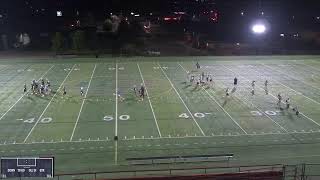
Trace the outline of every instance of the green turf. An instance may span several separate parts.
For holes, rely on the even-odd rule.
[[[56,157],[55,169],[57,174],[73,172],[108,171],[123,169],[177,167],[182,165],[143,167],[129,167],[126,158],[156,156],[234,153],[235,157],[229,164],[242,165],[285,163],[319,162],[320,118],[320,56],[267,56],[255,57],[212,57],[116,58],[92,59],[88,58],[70,59],[54,59],[0,60],[0,152],[1,156],[43,155]],[[32,79],[39,79],[43,77],[51,81],[53,91],[51,95],[42,97],[35,95],[22,93],[24,82],[29,87]],[[213,74],[214,87],[196,87],[185,82],[189,71],[197,75],[203,72]],[[292,110],[281,110],[276,106],[278,92],[286,98],[290,97],[292,105],[297,105],[302,114],[296,116]],[[132,91],[133,85],[140,86],[144,81],[148,96],[142,102]],[[225,88],[233,89],[233,77],[238,77],[239,83],[238,88],[229,98],[225,98]],[[250,95],[252,79],[257,81],[254,96]],[[269,95],[265,94],[263,82],[269,80]],[[125,100],[115,99],[116,87],[121,93]],[[86,98],[80,96],[80,86],[85,88]],[[64,98],[60,88],[66,86],[67,94]],[[198,61],[203,68],[196,70],[194,61]],[[113,141],[115,134],[120,138],[118,142]],[[215,165],[216,164],[195,164],[197,165]],[[193,163],[184,166],[195,166]]]

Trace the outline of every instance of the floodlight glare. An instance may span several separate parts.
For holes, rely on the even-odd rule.
[[[61,17],[62,15],[62,11],[56,11],[56,13],[57,17]]]
[[[261,34],[265,32],[266,30],[266,29],[265,25],[261,24],[257,24],[252,26],[252,31],[257,34]]]

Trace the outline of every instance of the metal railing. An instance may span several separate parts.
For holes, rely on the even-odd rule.
[[[179,168],[153,169],[138,169],[134,170],[114,171],[89,172],[77,173],[72,173],[56,174],[53,180],[98,180],[109,178],[107,179],[113,178],[115,179],[120,178],[143,177],[156,177],[179,176],[192,176],[196,175],[229,174],[233,178],[232,174],[243,173],[276,172],[282,172],[282,180],[316,180],[320,179],[320,164],[302,164],[292,165],[275,164],[271,165],[242,166],[201,167]],[[13,178],[12,180],[30,180],[30,178],[22,177],[17,178]],[[49,180],[46,178],[31,178],[37,180]]]
[[[95,172],[82,173],[72,174],[57,174],[54,178],[59,180],[74,179],[89,179],[93,180],[105,178],[117,178],[140,177],[161,177],[170,176],[189,175],[191,176],[197,174],[205,174],[203,175],[212,174],[223,174],[228,173],[226,174],[238,173],[267,172],[272,172],[272,171],[276,172],[283,171],[284,165],[279,164],[269,165],[247,166],[231,166],[211,167],[207,167],[185,168],[179,168],[157,169],[145,169],[135,170],[117,171]]]

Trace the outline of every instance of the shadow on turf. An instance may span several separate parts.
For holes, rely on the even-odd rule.
[[[227,103],[227,99],[226,101],[225,99],[222,105],[222,107],[225,107]]]
[[[137,101],[137,97],[132,95],[130,96],[128,96],[125,98],[125,102],[130,105],[131,104],[138,102]]]
[[[192,86],[193,85],[186,85],[186,86],[182,88],[185,89],[186,89]]]
[[[231,93],[235,93],[237,89],[235,88],[237,87],[234,87],[231,92]]]
[[[200,91],[202,89],[198,88],[198,86],[195,86],[191,91],[192,92]]]

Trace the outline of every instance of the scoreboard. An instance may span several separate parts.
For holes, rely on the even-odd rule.
[[[54,174],[54,158],[52,157],[2,157],[1,160],[1,178],[20,177],[42,177],[53,178]]]

